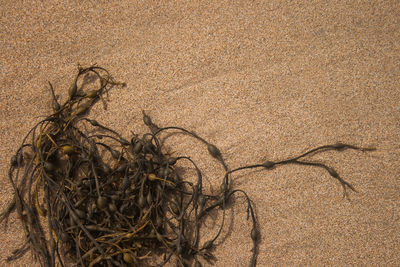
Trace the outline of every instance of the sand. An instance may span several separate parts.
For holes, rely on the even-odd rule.
[[[220,148],[228,164],[233,168],[241,165],[288,158],[314,147],[339,141],[361,146],[376,146],[379,150],[369,153],[352,151],[321,153],[312,158],[336,167],[342,177],[355,186],[359,193],[350,193],[350,200],[343,199],[341,185],[321,169],[297,166],[285,166],[268,171],[247,171],[233,175],[234,185],[248,192],[256,206],[262,237],[257,266],[399,266],[400,258],[400,103],[400,1],[329,1],[325,2],[292,1],[91,1],[39,2],[2,1],[0,23],[0,203],[3,208],[13,196],[7,175],[9,160],[30,128],[51,110],[48,80],[52,83],[57,93],[65,99],[68,88],[76,74],[78,63],[84,66],[96,63],[110,71],[116,79],[127,82],[127,87],[110,91],[107,111],[99,104],[89,115],[129,137],[132,132],[143,133],[146,129],[141,119],[141,110],[146,110],[155,123],[163,126],[174,125],[191,129]],[[250,224],[246,220],[246,207],[243,199],[237,198],[235,207],[228,212],[229,229],[214,253],[218,259],[214,266],[247,266],[251,255]],[[199,162],[207,180],[206,186],[216,188],[223,174],[221,167],[207,156],[206,148],[184,136],[177,136],[173,153],[189,155]],[[22,229],[14,214],[4,232],[0,230],[0,266],[9,266],[4,259],[25,240]],[[35,266],[29,253],[10,266]]]

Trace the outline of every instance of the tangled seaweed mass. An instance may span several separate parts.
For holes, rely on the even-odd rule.
[[[100,100],[104,102],[103,96],[113,87],[126,85],[114,80],[107,70],[98,66],[91,66],[87,68],[78,67],[78,73],[69,91],[69,96],[64,104],[59,104],[51,84],[49,83],[53,98],[53,113],[35,125],[28,133],[11,161],[9,178],[14,190],[14,198],[0,217],[1,222],[6,220],[13,211],[17,212],[26,234],[26,242],[9,256],[8,261],[16,260],[30,250],[41,266],[162,266],[170,262],[180,266],[201,266],[206,263],[213,264],[216,259],[213,254],[213,250],[224,226],[227,205],[233,196],[240,194],[246,199],[248,217],[251,221],[250,237],[253,244],[250,266],[256,266],[260,233],[252,203],[245,191],[233,188],[230,179],[231,174],[241,170],[255,168],[271,169],[282,165],[291,164],[307,165],[322,168],[342,185],[344,194],[350,189],[355,191],[352,185],[342,179],[335,169],[324,164],[306,160],[306,156],[322,151],[352,149],[364,151],[374,150],[341,143],[321,146],[288,160],[272,161],[230,169],[226,164],[219,149],[193,132],[179,127],[158,127],[144,111],[143,120],[150,131],[141,137],[133,135],[129,141],[115,131],[95,120],[87,118],[88,111]],[[186,156],[173,157],[163,151],[161,134],[167,131],[181,132],[198,140],[223,167],[225,172],[221,180],[220,191],[215,194],[204,193],[202,173],[193,160]],[[216,232],[210,240],[203,240],[201,230],[205,219],[212,211],[223,212]],[[177,167],[181,161],[186,161],[194,167],[197,177],[185,179]],[[95,90],[88,90],[89,85]]]

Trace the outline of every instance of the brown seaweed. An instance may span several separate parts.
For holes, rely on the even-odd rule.
[[[219,149],[195,133],[180,127],[160,127],[143,111],[143,121],[150,131],[141,137],[134,134],[128,141],[117,132],[103,125],[96,120],[87,118],[88,112],[113,87],[126,85],[114,80],[107,70],[98,66],[91,66],[86,68],[79,67],[78,72],[68,92],[68,98],[62,105],[58,102],[53,86],[49,83],[53,99],[53,112],[34,126],[28,133],[11,159],[8,176],[14,191],[14,198],[1,215],[0,221],[6,220],[12,212],[16,211],[26,234],[26,242],[9,256],[8,261],[16,260],[30,250],[42,266],[143,266],[162,266],[174,260],[178,266],[200,266],[206,262],[212,264],[216,260],[213,251],[224,227],[227,205],[234,195],[241,194],[246,198],[248,217],[251,221],[250,235],[253,245],[250,267],[256,265],[260,232],[252,202],[245,191],[233,188],[230,178],[232,173],[247,169],[260,168],[267,170],[290,164],[307,165],[325,169],[327,173],[341,183],[345,197],[348,189],[355,191],[354,187],[343,179],[334,168],[322,163],[309,161],[306,157],[316,153],[331,150],[341,151],[348,149],[365,151],[374,150],[341,143],[320,146],[298,156],[283,161],[271,161],[229,169]],[[163,151],[161,134],[171,130],[181,132],[196,139],[223,167],[226,173],[221,178],[220,192],[213,194],[204,192],[202,173],[194,161],[186,156],[174,157]],[[221,221],[217,231],[210,240],[202,240],[201,231],[205,217],[213,211],[222,212]],[[197,175],[195,182],[182,176],[177,167],[183,161],[188,161],[193,167]],[[97,85],[97,89],[84,92],[82,83],[88,75],[93,75],[89,82]]]

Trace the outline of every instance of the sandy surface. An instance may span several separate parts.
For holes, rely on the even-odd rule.
[[[256,205],[262,236],[257,266],[399,266],[400,258],[400,160],[400,1],[327,1],[310,4],[281,1],[215,1],[211,2],[183,1],[160,4],[156,1],[71,1],[61,4],[51,0],[46,4],[2,0],[0,25],[0,203],[3,208],[13,195],[7,176],[10,158],[19,146],[23,137],[40,117],[50,112],[50,93],[46,82],[52,81],[57,93],[65,96],[79,63],[85,66],[95,63],[108,69],[119,80],[125,81],[128,86],[111,92],[107,111],[99,105],[89,114],[128,137],[131,131],[142,133],[146,130],[141,120],[141,110],[146,110],[157,124],[183,126],[196,132],[219,147],[231,167],[270,160],[284,159],[316,146],[340,141],[362,146],[375,145],[379,150],[369,153],[349,151],[320,154],[312,158],[335,167],[343,177],[354,185],[359,192],[350,194],[350,201],[343,199],[340,184],[320,169],[287,165],[270,171],[246,171],[233,176],[235,186],[247,190]],[[245,203],[239,197],[236,207],[228,212],[230,233],[214,252],[218,258],[215,266],[247,266],[251,254],[250,225],[246,220]],[[207,180],[206,186],[217,187],[223,174],[219,165],[208,157],[205,147],[183,136],[178,136],[173,150],[178,154],[187,154],[199,162]],[[24,234],[14,214],[5,230],[0,232],[0,266],[7,266],[4,258],[23,242]],[[34,266],[29,254],[12,266]]]

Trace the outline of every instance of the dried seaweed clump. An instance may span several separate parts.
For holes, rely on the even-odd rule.
[[[272,161],[230,169],[225,163],[219,149],[196,134],[180,127],[158,127],[144,111],[142,119],[151,131],[140,137],[134,134],[129,140],[95,120],[87,117],[88,110],[100,100],[104,101],[103,97],[112,87],[125,85],[115,81],[106,69],[96,66],[85,68],[79,67],[65,103],[60,105],[50,83],[55,111],[32,128],[11,160],[9,178],[14,190],[14,199],[1,215],[0,220],[5,220],[13,211],[17,212],[26,233],[26,243],[13,252],[8,261],[16,260],[30,250],[42,266],[162,266],[171,261],[180,266],[202,266],[205,262],[213,264],[216,260],[212,252],[224,226],[226,205],[234,194],[242,194],[246,200],[248,217],[251,221],[250,235],[253,245],[250,265],[255,267],[260,236],[251,200],[243,190],[232,188],[230,174],[244,169],[259,168],[269,169],[288,164],[309,165],[326,169],[327,173],[342,184],[345,195],[347,187],[355,191],[333,168],[321,163],[305,160],[306,156],[320,151],[352,149],[365,151],[370,149],[340,143],[318,147],[298,156],[282,161]],[[203,191],[202,173],[193,160],[186,156],[172,156],[162,150],[160,135],[167,131],[181,132],[198,140],[223,167],[226,173],[221,178],[220,191],[214,195]],[[215,236],[207,241],[201,238],[204,217],[209,215],[212,211],[223,212]],[[193,179],[184,179],[176,166],[182,161],[190,162],[198,175]]]

